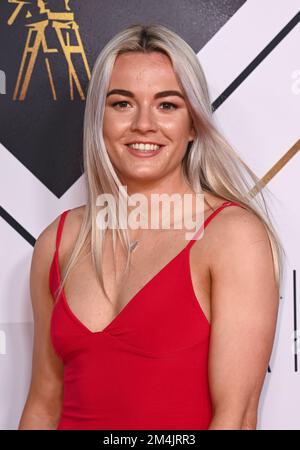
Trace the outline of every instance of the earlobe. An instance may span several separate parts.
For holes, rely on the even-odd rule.
[[[194,127],[192,127],[189,141],[190,142],[194,140],[196,136],[196,133]]]

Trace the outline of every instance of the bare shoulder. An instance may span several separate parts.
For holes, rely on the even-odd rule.
[[[35,279],[38,278],[46,280],[48,275],[55,250],[56,237],[61,214],[59,214],[47,227],[43,229],[37,238],[34,246],[31,264],[31,269],[32,275]],[[65,220],[63,232],[63,238],[61,241],[59,252],[60,254],[60,258],[70,251],[78,233],[84,212],[85,205],[71,209],[68,213]]]
[[[272,283],[274,276],[274,271],[272,249],[266,226],[261,218],[259,217],[250,209],[232,205],[221,210],[210,224],[206,231],[209,237],[207,240],[209,248],[209,268],[213,279],[223,279],[229,270],[234,271],[236,276],[242,277],[242,272],[249,277],[252,275],[254,279],[258,270],[265,274]]]
[[[59,222],[61,217],[61,212],[47,227],[43,229],[36,240],[34,247],[34,253],[38,253],[40,257],[49,258],[53,252],[55,248],[55,244],[58,227]],[[68,231],[63,233],[66,237],[65,241],[72,238],[74,234],[78,231],[81,223],[85,207],[85,205],[68,210],[69,211],[65,219],[64,230]]]
[[[212,222],[210,227],[214,234],[213,244],[217,245],[216,251],[218,247],[222,251],[228,250],[236,245],[249,245],[259,241],[269,242],[267,231],[262,219],[256,215],[254,211],[249,208],[246,209],[236,205],[232,205],[222,209]]]
[[[80,227],[82,223],[83,217],[85,211],[86,205],[83,205],[78,207],[70,209],[65,219],[64,224],[59,250],[60,259],[63,260],[69,255],[73,248],[79,233]]]
[[[268,237],[266,228],[261,218],[256,215],[250,208],[246,208],[236,205],[231,205],[222,209],[213,219],[205,230],[207,234],[213,235],[213,239],[207,239],[211,244],[216,246],[212,250],[217,250],[222,242],[222,249],[226,248],[226,246],[234,245],[235,242],[240,242],[241,239],[245,241],[258,238],[268,241]],[[207,216],[219,207],[227,200],[216,196],[210,193],[204,195],[210,207],[207,210]]]
[[[41,231],[35,242],[32,256],[31,267],[31,273],[34,278],[40,278],[43,274],[43,278],[46,277],[52,260],[55,249],[56,234],[60,216],[57,216],[48,226]]]

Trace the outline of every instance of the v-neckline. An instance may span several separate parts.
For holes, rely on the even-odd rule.
[[[94,331],[90,330],[75,314],[72,310],[68,303],[65,292],[64,288],[62,289],[61,294],[64,306],[66,310],[74,321],[87,333],[90,335],[99,335],[104,334],[109,331],[109,329],[113,327],[117,321],[121,320],[123,316],[134,303],[143,291],[150,286],[158,276],[164,271],[178,258],[187,250],[189,254],[189,251],[194,242],[196,237],[199,232],[203,231],[209,219],[211,218],[225,206],[236,203],[226,201],[217,208],[203,221],[201,225],[197,230],[192,239],[188,241],[188,242],[180,252],[178,253],[164,266],[153,276],[146,283],[122,308],[119,312],[102,330]],[[58,257],[58,248],[57,248],[54,256],[55,260],[56,272],[59,283],[61,282],[61,276]],[[190,283],[191,281],[191,277],[189,277]],[[189,266],[189,270],[191,270],[190,265]]]
[[[94,331],[90,330],[75,314],[72,310],[68,303],[65,292],[64,288],[62,289],[61,294],[64,305],[67,311],[72,318],[89,334],[94,335],[105,333],[124,315],[129,307],[135,302],[138,297],[159,275],[185,251],[188,249],[192,241],[191,239],[184,248],[178,253],[149,280],[146,283],[122,308],[119,312],[102,330]],[[61,281],[61,276],[59,264],[58,259],[58,253],[56,250],[55,255],[55,261],[57,277],[60,284]]]

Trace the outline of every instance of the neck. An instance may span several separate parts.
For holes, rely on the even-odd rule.
[[[122,184],[126,187],[128,195],[139,194],[143,194],[147,199],[150,203],[151,195],[154,194],[166,194],[170,196],[173,194],[178,194],[182,195],[185,193],[194,193],[193,189],[183,175],[182,171],[179,173],[168,174],[165,178],[152,180],[142,180],[142,181],[134,179],[123,179]]]

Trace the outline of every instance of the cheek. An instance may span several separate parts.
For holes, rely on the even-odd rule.
[[[103,119],[103,136],[104,134],[108,137],[114,136],[117,122],[113,117],[113,116],[109,108],[107,108],[106,110],[105,108]]]
[[[108,125],[109,122],[107,114],[105,114],[103,121],[103,137],[105,141],[105,142],[110,139],[111,129]]]
[[[115,120],[115,118],[110,116],[110,114],[107,114],[104,119],[103,122],[103,136],[109,141],[114,144],[117,144],[123,138],[124,134],[124,123],[123,123],[119,120],[120,121]]]
[[[111,120],[110,121],[108,116],[106,116],[103,122],[103,135],[104,141],[107,147],[108,152],[109,150],[114,151],[114,144],[117,143],[118,139],[118,129],[117,131],[116,126]]]
[[[169,133],[169,134],[172,139],[172,140],[180,142],[181,141],[185,140],[189,135],[190,126],[190,122],[186,116],[182,115],[177,117],[176,120],[169,120],[161,123],[161,127],[166,131],[164,132]]]

